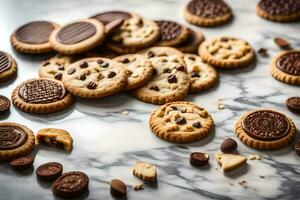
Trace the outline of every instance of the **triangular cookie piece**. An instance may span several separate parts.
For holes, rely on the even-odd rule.
[[[228,172],[240,167],[246,163],[247,162],[247,158],[243,156],[239,155],[231,154],[227,154],[217,153],[215,156],[218,162],[222,167],[223,172]]]

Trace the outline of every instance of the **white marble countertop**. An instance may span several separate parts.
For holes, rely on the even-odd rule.
[[[158,180],[157,185],[147,185],[143,191],[135,191],[129,186],[127,199],[142,200],[157,199],[161,200],[178,199],[182,200],[205,199],[300,199],[300,160],[290,146],[279,151],[260,151],[247,147],[237,139],[234,133],[234,124],[238,117],[248,110],[258,108],[270,108],[279,110],[293,118],[296,126],[300,127],[300,117],[289,112],[285,106],[285,99],[290,96],[299,95],[299,87],[289,85],[281,83],[272,78],[268,70],[268,65],[272,56],[281,51],[273,42],[274,37],[279,36],[284,37],[290,41],[294,48],[300,48],[300,23],[284,24],[269,22],[258,17],[255,13],[256,0],[228,0],[235,16],[233,22],[217,28],[200,28],[191,26],[183,20],[182,11],[186,1],[180,0],[149,0],[145,1],[137,0],[91,0],[87,1],[75,0],[50,0],[46,1],[32,0],[1,0],[0,15],[0,49],[13,54],[18,63],[18,77],[13,81],[0,87],[0,94],[10,96],[13,89],[24,80],[38,76],[38,69],[39,63],[49,56],[32,56],[19,54],[11,48],[9,40],[10,34],[19,26],[29,21],[42,19],[51,20],[61,24],[74,20],[87,17],[101,11],[116,9],[131,10],[151,19],[171,19],[203,32],[208,39],[218,35],[232,35],[245,39],[251,43],[256,50],[263,46],[268,49],[270,57],[264,59],[258,55],[256,65],[247,69],[231,71],[220,71],[220,80],[218,85],[210,91],[189,97],[185,100],[196,103],[206,108],[212,115],[215,122],[214,134],[200,142],[181,146],[164,141],[154,136],[149,129],[148,122],[149,113],[157,106],[144,103],[137,100],[125,93],[98,100],[86,100],[78,99],[74,107],[65,112],[42,116],[23,113],[11,106],[10,115],[0,120],[20,123],[26,125],[35,132],[41,128],[54,127],[66,129],[74,136],[74,149],[70,155],[54,148],[42,146],[35,150],[36,156],[34,168],[47,161],[57,161],[63,163],[65,171],[78,170],[84,171],[90,177],[89,194],[81,198],[90,199],[111,199],[108,182],[113,178],[120,178],[130,185],[141,182],[131,174],[131,169],[136,160],[140,160],[156,164],[158,168]],[[34,171],[19,173],[14,171],[5,163],[0,163],[0,200],[39,199],[57,199],[52,195],[50,184],[37,181]],[[227,176],[223,175],[214,159],[214,153],[218,152],[220,144],[227,137],[233,137],[238,141],[240,154],[245,155],[256,153],[262,156],[262,160],[248,161],[247,167]],[[198,151],[207,152],[211,156],[210,165],[202,170],[190,166],[188,157],[191,151]],[[225,110],[218,110],[216,104],[218,98],[221,98],[225,106]],[[240,186],[238,182],[246,180],[246,187]],[[125,110],[129,111],[128,115],[121,114]]]

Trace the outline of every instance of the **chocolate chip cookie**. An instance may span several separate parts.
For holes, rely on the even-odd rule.
[[[5,82],[12,79],[12,78],[16,76],[17,72],[17,64],[15,60],[14,60],[12,56],[5,52],[0,51],[0,83]]]

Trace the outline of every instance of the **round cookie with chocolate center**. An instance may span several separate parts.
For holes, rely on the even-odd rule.
[[[7,113],[9,111],[10,107],[11,104],[9,99],[7,97],[0,95],[0,116]]]
[[[49,40],[51,33],[59,27],[60,26],[55,23],[47,21],[34,21],[26,24],[18,28],[11,36],[11,43],[12,47],[16,49],[18,51],[24,53],[35,54],[46,53],[52,51],[52,48],[50,44]]]
[[[296,113],[300,114],[300,98],[299,96],[297,97],[291,97],[286,100],[286,105],[289,110],[295,113]]]
[[[189,34],[188,38],[185,41],[178,45],[174,46],[175,48],[184,53],[195,53],[197,52],[200,45],[205,39],[205,38],[202,32],[198,31],[193,31],[193,30],[188,28]]]
[[[5,123],[0,123],[0,160],[8,160],[18,158],[25,155],[29,154],[33,149],[34,148],[35,138],[32,131],[28,128],[25,126],[16,123],[12,123],[4,122]]]
[[[211,40],[205,41],[200,45],[199,50],[199,54],[203,61],[216,67],[224,69],[233,69],[245,67],[249,65],[253,62],[255,56],[252,48],[250,44],[246,41],[233,37],[218,37]]]
[[[62,173],[63,169],[63,165],[57,162],[50,162],[43,164],[38,167],[36,171],[37,178],[44,181],[52,181],[58,178]]]
[[[65,89],[61,82],[51,79],[41,78],[39,79],[31,79],[26,81],[21,84],[13,91],[12,96],[12,102],[14,106],[25,112],[43,114],[56,112],[61,111],[69,107],[73,104],[74,100],[72,95]]]
[[[288,22],[298,20],[300,19],[300,1],[298,0],[259,0],[261,1],[257,4],[256,11],[256,12],[259,16],[268,20],[280,22]]]
[[[151,113],[149,121],[151,130],[154,134],[160,138],[171,142],[182,143],[188,143],[198,141],[208,135],[211,131],[213,127],[213,120],[209,113],[203,108],[194,104],[187,102],[179,102],[166,103],[165,105],[161,106]]]
[[[174,46],[178,45],[187,40],[189,36],[189,32],[187,28],[177,23],[178,22],[163,20],[157,20],[159,21],[155,21],[158,25],[160,29],[160,37],[157,43],[155,44],[158,46]]]
[[[89,179],[87,175],[85,173],[81,172],[73,171],[75,172],[71,172],[65,173],[53,182],[52,187],[52,191],[56,196],[64,198],[72,198],[77,197],[88,191]]]
[[[73,94],[85,98],[98,98],[111,95],[123,89],[127,83],[127,76],[125,68],[122,63],[119,63],[110,59],[98,57],[94,57],[80,60],[68,66],[63,76],[63,83],[67,90]]]
[[[62,54],[70,55],[84,52],[93,48],[97,46],[101,43],[104,38],[104,25],[96,19],[86,19],[67,24],[52,32],[50,39],[51,44],[53,49],[57,51]]]
[[[16,76],[17,72],[17,65],[16,61],[12,58],[12,56],[5,52],[0,51],[0,83],[5,82],[12,79],[12,78]]]
[[[32,155],[28,155],[14,159],[10,161],[10,165],[13,169],[18,170],[24,170],[29,168],[33,166],[34,158]]]
[[[240,118],[236,124],[235,131],[240,140],[250,147],[269,150],[274,149],[279,149],[288,145],[293,139],[295,135],[296,131],[295,125],[292,120],[283,114],[279,112],[271,110],[256,110],[251,112],[247,113]]]
[[[273,77],[278,80],[285,83],[296,85],[300,85],[300,51],[296,50],[292,51],[285,51],[278,54],[272,59],[272,61],[270,65],[270,70]]]
[[[187,5],[184,11],[184,17],[187,22],[200,26],[216,26],[227,23],[227,22],[231,20],[232,16],[232,12],[230,7],[222,0],[191,0]]]

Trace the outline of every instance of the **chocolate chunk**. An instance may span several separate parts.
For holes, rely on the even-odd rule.
[[[229,13],[230,13],[230,9],[226,3],[222,0],[194,0],[190,1],[187,7],[187,10],[191,13],[197,16],[205,18],[213,18],[225,15]]]
[[[163,70],[163,73],[171,73],[171,69],[167,68]]]
[[[112,71],[110,72],[109,73],[107,77],[109,78],[112,78],[116,76],[116,73]]]
[[[61,80],[62,78],[62,73],[58,73],[54,75],[54,78],[58,80]]]
[[[7,53],[0,51],[0,73],[4,72],[5,71],[10,69],[12,65],[12,60],[11,58]]]
[[[268,57],[269,56],[266,48],[260,48],[258,51],[259,54],[263,57]]]
[[[179,71],[183,71],[184,72],[185,71],[185,67],[183,65],[179,65],[181,66],[177,67],[178,72]]]
[[[86,75],[82,74],[81,76],[80,74],[79,80],[84,81],[86,79]]]
[[[88,85],[87,86],[88,89],[94,89],[99,85],[93,81],[90,81]]]
[[[196,60],[195,57],[189,56],[191,57],[187,57],[191,60],[194,61]]]
[[[127,58],[126,58],[122,60],[122,63],[126,64],[130,62],[131,61]]]
[[[58,67],[58,71],[59,70],[63,71],[65,69],[64,65],[62,65]]]
[[[282,49],[286,50],[290,50],[291,48],[291,46],[289,42],[285,39],[280,37],[276,37],[275,39],[274,37],[274,42]]]
[[[297,155],[300,156],[300,140],[297,140],[297,141],[294,146],[294,149]]]
[[[198,122],[200,121],[196,122],[192,124],[193,126],[193,127],[197,128],[201,128],[202,127],[200,122]]]
[[[208,164],[209,160],[209,158],[208,154],[199,152],[192,152],[190,155],[190,164],[194,166],[203,166]]]
[[[222,152],[227,153],[229,153],[235,151],[237,148],[237,143],[234,139],[230,138],[226,138],[228,139],[225,139],[222,143],[220,148]]]
[[[222,42],[228,42],[228,38],[223,37],[219,40]]]
[[[65,173],[54,181],[52,185],[52,191],[56,196],[64,198],[71,198],[78,197],[88,191],[89,179],[87,175],[85,173],[77,171],[75,171],[71,172]]]
[[[199,73],[193,71],[191,74],[191,77],[194,77],[192,78],[196,77],[200,77]]]
[[[46,61],[42,63],[42,67],[43,65],[44,67],[50,64],[50,61]]]
[[[171,107],[173,110],[177,110],[179,109],[175,106],[171,106]]]
[[[168,76],[167,80],[168,80],[169,83],[177,83],[177,79],[175,75],[171,74],[173,75]]]
[[[57,162],[49,162],[44,164],[43,164],[38,167],[36,171],[37,178],[44,181],[52,181],[56,179],[62,174],[63,168],[62,164],[61,164]]]
[[[158,86],[154,85],[153,84],[150,88],[150,90],[159,91],[160,90]]]
[[[104,68],[105,68],[109,67],[109,63],[105,62],[100,65],[100,66]]]
[[[298,51],[290,51],[292,52],[287,52],[281,55],[278,59],[276,63],[276,67],[280,70],[291,75],[296,76],[300,76],[300,52]]]
[[[176,39],[181,33],[181,32],[183,28],[180,24],[177,23],[172,21],[167,21],[161,20],[159,21],[155,21],[158,25],[160,29],[160,40],[163,41],[168,41]]]
[[[151,58],[155,56],[155,53],[153,51],[149,51],[148,54],[148,58]]]
[[[7,113],[9,111],[10,107],[11,104],[9,99],[7,97],[0,95],[0,115]]]
[[[97,63],[101,65],[102,64],[105,62],[102,60],[98,60]]]
[[[29,168],[32,167],[34,161],[34,157],[30,155],[27,155],[25,156],[11,160],[10,162],[10,166],[16,170],[24,170]]]
[[[112,196],[117,197],[121,197],[126,196],[127,193],[126,184],[122,181],[118,179],[113,179],[112,181],[111,179],[110,186],[110,191]]]
[[[27,141],[28,137],[28,135],[25,130],[17,126],[9,125],[1,125],[0,128],[0,150],[12,150],[22,146]]]
[[[156,75],[157,74],[157,70],[155,69],[153,69],[152,72],[152,76]]]
[[[177,123],[175,124],[180,124],[181,125],[186,124],[186,119],[183,117],[179,117],[177,118],[176,118],[175,122]]]
[[[88,63],[84,61],[85,62],[80,63],[80,68],[87,68],[88,67]]]
[[[68,68],[67,74],[70,75],[74,73],[75,73],[76,69],[74,68],[70,68],[69,70]]]
[[[296,113],[300,114],[300,97],[291,97],[286,100],[286,105],[289,110],[295,113]]]

